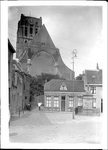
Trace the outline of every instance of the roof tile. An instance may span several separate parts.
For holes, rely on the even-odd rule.
[[[61,91],[65,92],[65,91],[69,92],[73,92],[73,81],[71,80],[59,80],[55,79],[57,80],[54,79],[50,81],[45,84],[44,89],[46,91]],[[85,92],[84,87],[84,82],[81,80],[75,80],[74,83],[74,92]],[[62,84],[66,85],[67,90],[60,90],[61,85],[64,85]]]

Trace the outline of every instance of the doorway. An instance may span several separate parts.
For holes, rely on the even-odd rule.
[[[61,111],[65,111],[65,96],[61,96]]]

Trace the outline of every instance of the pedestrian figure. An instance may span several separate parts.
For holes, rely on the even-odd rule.
[[[40,111],[41,108],[41,103],[39,101],[38,105]]]

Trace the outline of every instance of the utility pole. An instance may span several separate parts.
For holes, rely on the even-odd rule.
[[[73,120],[75,117],[74,112],[75,114],[75,106],[74,93],[74,76],[72,80],[73,80]],[[74,60],[77,56],[76,57],[77,51],[75,48],[72,52],[72,58],[73,62],[72,60],[73,66],[73,73],[74,71]]]

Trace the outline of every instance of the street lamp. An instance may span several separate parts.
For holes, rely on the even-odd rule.
[[[74,71],[74,60],[77,56],[76,57],[77,51],[75,48],[72,53],[72,58],[73,62],[72,60],[73,66],[73,73]],[[73,80],[73,120],[75,118],[74,113],[74,108],[75,110],[74,105],[75,105],[74,98],[74,76],[72,80]]]

